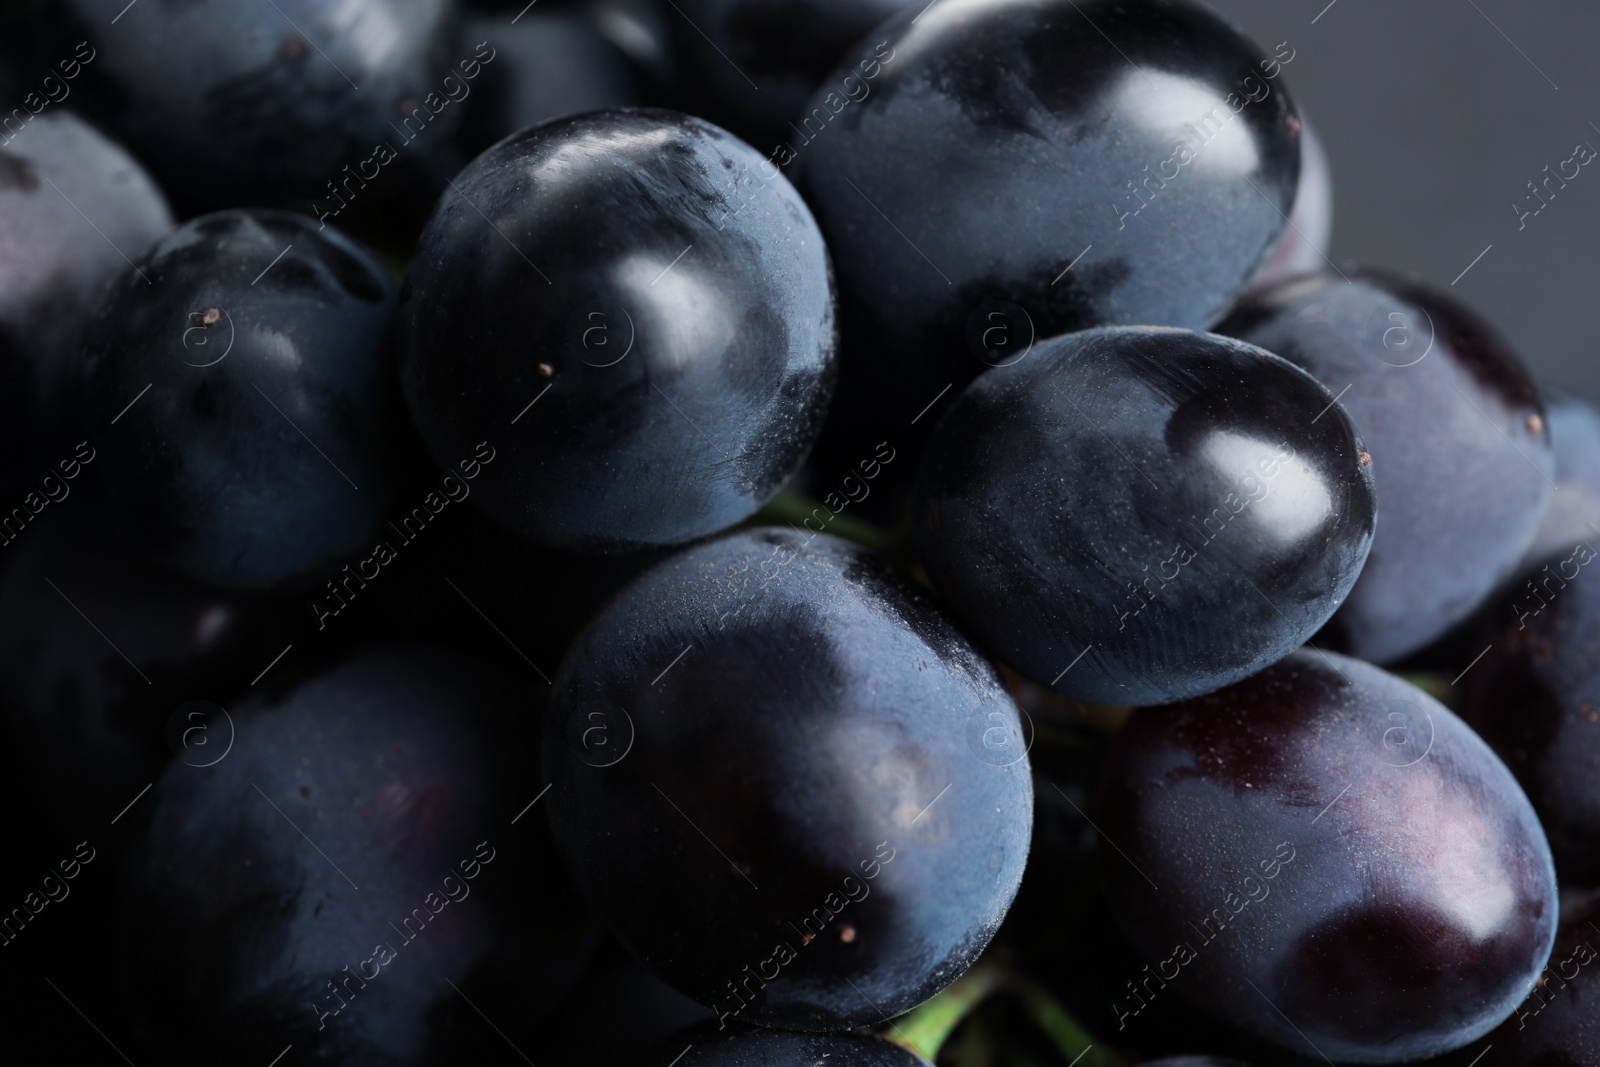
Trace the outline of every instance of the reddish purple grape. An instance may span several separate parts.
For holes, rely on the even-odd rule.
[[[1328,628],[1328,640],[1362,659],[1388,664],[1419,650],[1468,617],[1496,586],[1509,577],[1535,533],[1550,493],[1554,464],[1545,412],[1532,379],[1515,352],[1491,325],[1443,293],[1385,275],[1365,272],[1354,276],[1322,275],[1295,279],[1249,297],[1217,330],[1267,349],[1304,368],[1341,399],[1371,455],[1381,520],[1363,574]]]
[[[1524,556],[1518,572],[1535,570],[1554,555],[1567,556],[1575,543],[1600,536],[1600,410],[1577,396],[1563,391],[1545,388],[1544,395],[1555,460],[1554,488],[1533,541]]]
[[[1538,810],[1564,883],[1593,887],[1600,884],[1600,676],[1600,538],[1592,534],[1528,573],[1505,596],[1505,602],[1488,607],[1493,645],[1465,675],[1467,694],[1463,715],[1512,768]]]
[[[1233,1023],[1305,1055],[1343,1062],[1398,1063],[1442,1054],[1480,1037],[1506,1017],[1533,987],[1553,940],[1558,900],[1549,849],[1532,807],[1507,768],[1459,718],[1415,687],[1363,661],[1306,650],[1231,688],[1181,704],[1137,710],[1113,743],[1097,799],[1101,873],[1114,910],[1149,966],[1127,988],[1118,1012],[1137,1015],[1150,998],[1184,996]]]
[[[1600,1012],[1595,1011],[1600,995],[1600,897],[1590,897],[1563,911],[1560,928],[1539,985],[1502,1025],[1484,1039],[1485,1052],[1493,1048],[1493,1062],[1499,1067],[1579,1067],[1594,1063],[1600,1044]],[[1483,1054],[1475,1046],[1462,1054],[1467,1057]]]

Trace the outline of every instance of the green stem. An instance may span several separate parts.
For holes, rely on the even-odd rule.
[[[1029,1017],[1068,1063],[1081,1067],[1124,1067],[1124,1062],[1110,1046],[1097,1045],[1089,1033],[1044,990],[997,961],[981,961],[941,993],[893,1022],[886,1036],[932,1062],[957,1028],[983,1003],[998,992],[1015,997]]]
[[[954,983],[933,998],[896,1020],[890,1033],[885,1035],[931,1062],[950,1035],[968,1015],[993,993],[1004,986],[1007,980],[1001,968],[993,962],[979,962]]]
[[[809,518],[820,525],[823,531],[842,537],[877,551],[886,551],[894,545],[897,539],[893,533],[873,523],[841,512],[833,513],[831,518],[822,518],[829,514],[829,509],[815,501],[788,490],[781,492],[760,509],[756,518],[769,523],[791,523],[809,531],[816,528],[801,525]]]
[[[1442,674],[1428,671],[1417,671],[1413,672],[1397,672],[1401,678],[1427,693],[1454,711],[1460,712],[1461,707],[1461,691],[1453,687],[1449,680]]]
[[[1119,1067],[1123,1062],[1109,1046],[1096,1045],[1089,1033],[1044,990],[1018,977],[1013,977],[1008,989],[1020,1000],[1029,1016],[1069,1063],[1074,1063],[1079,1067]]]

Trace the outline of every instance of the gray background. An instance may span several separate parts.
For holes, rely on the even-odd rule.
[[[1600,5],[1591,0],[1336,0],[1330,9],[1326,0],[1206,0],[1269,52],[1287,39],[1297,52],[1283,78],[1321,135],[1331,159],[1335,198],[1332,261],[1397,268],[1446,288],[1489,245],[1493,246],[1450,291],[1502,328],[1540,378],[1600,398],[1600,158],[1583,168],[1522,230],[1511,204],[1535,204],[1525,184],[1553,172],[1580,141],[1600,144]]]

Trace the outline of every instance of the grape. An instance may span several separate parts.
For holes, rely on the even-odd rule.
[[[0,0],[0,810],[9,814],[0,891],[0,988],[60,1062],[706,1067],[1313,1067],[1360,1063],[1564,1067],[1595,1062],[1590,945],[1600,945],[1600,597],[1585,575],[1600,546],[1600,410],[1537,384],[1495,329],[1455,302],[1505,251],[1442,290],[1328,259],[1340,115],[1313,131],[1293,91],[1350,13],[1324,0],[1257,42],[1197,0]],[[1540,194],[1597,154],[1580,144]]]
[[[1536,570],[1555,555],[1566,556],[1576,543],[1600,535],[1600,411],[1576,395],[1546,388],[1544,396],[1555,461],[1554,488],[1534,539],[1516,570],[1520,573]]]
[[[1291,280],[1246,300],[1217,330],[1261,346],[1302,367],[1340,397],[1373,457],[1381,521],[1364,573],[1329,627],[1328,640],[1360,658],[1387,664],[1418,650],[1466,618],[1512,570],[1533,537],[1550,492],[1553,463],[1549,432],[1535,385],[1515,353],[1491,326],[1444,294],[1389,276],[1367,272],[1350,279],[1328,275]]]
[[[411,646],[373,650],[276,697],[263,697],[233,712],[238,734],[232,754],[209,768],[172,764],[155,787],[146,840],[132,857],[122,929],[124,977],[173,1054],[202,1060],[270,1058],[291,1042],[302,1057],[356,1064],[415,1062],[477,1062],[484,1051],[504,1048],[494,1026],[515,1034],[576,979],[593,931],[536,818],[511,823],[535,794],[524,775],[526,686],[479,661]]]
[[[1128,1015],[1129,989],[1145,978],[1145,961],[1118,924],[1100,886],[1095,867],[1096,828],[1084,817],[1105,755],[1106,739],[1069,733],[1066,744],[1052,743],[1051,710],[1020,704],[1041,725],[1039,743],[1029,752],[1035,779],[1035,816],[1027,872],[988,958],[1005,961],[1048,992],[1088,1032],[1116,1045],[1117,1051],[1134,1062],[1201,1051],[1251,1062],[1279,1064],[1283,1054],[1275,1046],[1222,1022],[1181,997],[1157,996],[1135,1015]],[[1053,718],[1060,719],[1059,699]]]
[[[1491,649],[1481,639],[1472,653],[1484,652],[1465,674],[1466,697],[1463,716],[1511,766],[1539,813],[1564,883],[1591,887],[1600,885],[1600,782],[1594,770],[1600,762],[1600,584],[1593,566],[1600,540],[1592,534],[1523,576],[1524,580],[1486,608]]]
[[[382,267],[350,239],[288,211],[226,211],[191,220],[167,235],[106,291],[85,326],[82,349],[72,369],[79,398],[79,424],[106,447],[89,470],[118,526],[153,559],[190,579],[244,590],[311,585],[343,558],[368,550],[390,501],[395,474],[390,450],[398,403],[387,350],[395,289]]]
[[[1206,326],[1218,317],[1267,259],[1292,205],[1299,168],[1298,118],[1279,75],[1295,51],[1286,41],[1270,59],[1209,10],[1187,0],[1129,3],[1112,0],[943,0],[930,6],[914,2],[862,40],[818,88],[776,164],[792,167],[829,243],[838,273],[846,350],[840,402],[870,410],[890,402],[909,405],[908,418],[948,383],[962,384],[987,366],[1014,361],[1030,341],[1101,324]]]
[[[1357,577],[1374,533],[1371,469],[1346,415],[1308,375],[1264,351],[1220,337],[1176,329],[1107,328],[1039,343],[1025,362],[988,372],[969,387],[942,421],[924,459],[918,493],[917,543],[931,579],[956,612],[997,655],[1028,678],[1079,699],[1128,705],[1180,699],[1234,682],[1293,651],[1327,620]]]
[[[61,40],[86,40],[94,56],[84,69],[83,100],[109,129],[129,144],[169,190],[200,210],[275,202],[292,195],[334,200],[334,189],[359,198],[389,163],[410,144],[443,143],[459,120],[466,82],[455,64],[483,58],[459,40],[455,0],[197,0],[132,7],[123,0],[67,0],[54,15],[64,24]],[[379,144],[388,146],[387,155],[373,156]]]
[[[990,939],[1016,891],[1026,857],[1033,799],[1018,711],[990,668],[934,609],[866,551],[830,536],[767,529],[723,537],[676,555],[626,587],[577,639],[556,677],[544,741],[550,825],[583,891],[625,944],[671,985],[728,1020],[804,1030],[840,1029],[875,1022],[911,1008],[958,978]]]
[[[61,431],[50,422],[61,402],[58,364],[70,360],[80,326],[99,291],[128,265],[119,251],[135,257],[173,225],[164,197],[127,151],[68,111],[45,111],[22,124],[13,117],[0,131],[0,491],[8,497],[21,491],[27,480],[52,473]],[[74,204],[83,205],[89,216],[80,215]]]
[[[1503,763],[1460,719],[1422,691],[1364,661],[1306,650],[1231,688],[1183,704],[1137,710],[1113,743],[1097,798],[1095,822],[1105,836],[1098,863],[1111,905],[1147,963],[1117,1010],[1136,1016],[1151,998],[1183,996],[1237,1025],[1303,1054],[1342,1062],[1395,1064],[1442,1054],[1480,1037],[1504,1019],[1532,988],[1554,939],[1558,899],[1549,849],[1531,805]]]
[[[725,528],[755,512],[799,466],[820,425],[834,374],[833,303],[826,250],[804,204],[781,176],[766,177],[752,148],[703,121],[668,111],[605,111],[535,127],[499,143],[460,174],[425,231],[399,297],[402,377],[410,409],[435,460],[449,468],[487,439],[501,455],[479,481],[473,497],[493,516],[536,543],[572,551],[602,552],[681,543]]]
[[[1496,1048],[1495,1059],[1509,1067],[1579,1067],[1593,1058],[1595,1049],[1600,1046],[1600,1021],[1593,1010],[1600,952],[1600,900],[1592,896],[1576,901],[1571,909],[1564,908],[1554,946],[1538,986],[1505,1022],[1485,1038],[1485,1051]]]

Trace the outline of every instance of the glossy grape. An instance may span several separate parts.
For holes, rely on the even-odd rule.
[[[1483,1046],[1508,1067],[1581,1067],[1592,1060],[1596,1048],[1600,1048],[1600,1018],[1593,1009],[1600,985],[1600,899],[1590,896],[1563,910],[1560,928],[1539,985],[1503,1024],[1484,1039]],[[1463,1054],[1480,1054],[1475,1046]]]
[[[1055,697],[1053,709],[1019,699],[1019,706],[1038,729],[1038,738],[1029,755],[1035,778],[1035,818],[1027,870],[1023,883],[989,954],[1045,990],[1089,1033],[1114,1041],[1117,1051],[1133,1063],[1202,1051],[1250,1063],[1281,1064],[1281,1050],[1255,1036],[1228,1025],[1172,992],[1158,994],[1134,1015],[1129,1013],[1128,982],[1143,980],[1145,961],[1118,924],[1099,884],[1095,860],[1099,836],[1087,813],[1110,739],[1080,731],[1062,732],[1064,700]]]
[[[911,3],[847,54],[794,123],[799,128],[773,162],[794,169],[834,254],[845,324],[844,403],[907,403],[912,414],[946,384],[964,382],[990,365],[1012,361],[1028,341],[1101,324],[1152,324],[1201,328],[1214,321],[1266,260],[1291,209],[1299,167],[1298,120],[1280,75],[1295,51],[1286,41],[1270,59],[1207,9],[1186,0],[940,0],[932,6]],[[1008,346],[995,346],[996,331],[1011,335]]]
[[[189,221],[168,235],[107,291],[85,326],[82,349],[72,368],[82,432],[104,444],[104,454],[90,470],[119,528],[156,561],[194,580],[247,590],[311,584],[343,558],[367,549],[388,507],[395,474],[388,452],[398,405],[388,347],[395,288],[383,268],[351,240],[296,213],[254,210],[221,212]]]
[[[592,930],[536,818],[511,823],[538,791],[525,774],[527,687],[477,661],[411,647],[393,647],[364,655],[289,690],[231,710],[237,735],[231,754],[210,768],[173,764],[154,790],[147,837],[131,863],[121,959],[141,1005],[182,1062],[215,1062],[221,1049],[231,1058],[269,1060],[291,1042],[302,1059],[355,1064],[475,1061],[504,1042],[477,1009],[515,1036],[576,977]]]
[[[833,304],[827,254],[809,212],[783,177],[761,175],[753,149],[702,120],[665,111],[608,111],[547,123],[499,143],[458,176],[424,233],[400,294],[401,366],[407,401],[432,455],[447,468],[489,439],[502,455],[480,481],[473,498],[491,515],[535,542],[560,549],[601,552],[680,543],[732,525],[758,509],[798,467],[820,427],[834,373]]]
[[[1600,886],[1600,706],[1600,538],[1592,533],[1523,575],[1523,580],[1486,605],[1487,636],[1471,651],[1484,654],[1463,676],[1467,692],[1463,716],[1509,764],[1538,810],[1565,885]]]
[[[1308,371],[1341,398],[1372,456],[1382,519],[1361,579],[1329,627],[1329,640],[1360,658],[1387,664],[1416,651],[1469,616],[1488,593],[1508,577],[1534,535],[1550,493],[1554,462],[1543,406],[1522,362],[1493,328],[1459,303],[1429,288],[1384,275],[1369,273],[1352,276],[1325,275],[1291,281],[1248,298],[1218,329],[1274,352]]]
[[[550,825],[583,891],[626,944],[674,987],[711,1008],[721,1019],[811,1031],[862,1026],[908,1009],[956,980],[989,941],[1016,891],[1026,857],[1033,799],[1018,711],[989,666],[933,608],[865,550],[824,534],[809,538],[788,529],[763,529],[724,537],[681,553],[631,583],[580,635],[556,676],[544,742]]]
[[[1080,699],[1119,704],[1157,703],[1191,696],[1238,680],[1291,652],[1327,620],[1357,577],[1374,533],[1371,469],[1346,415],[1311,377],[1269,353],[1213,335],[1173,329],[1107,328],[1044,341],[1020,364],[990,371],[970,386],[941,422],[923,463],[918,493],[917,545],[931,579],[977,636],[1026,677]]]
[[[1550,852],[1532,808],[1504,764],[1461,720],[1422,691],[1360,660],[1306,650],[1231,688],[1180,705],[1137,710],[1112,744],[1094,816],[1106,843],[1098,856],[1108,898],[1149,967],[1130,981],[1118,1009],[1135,1016],[1148,998],[1181,995],[1288,1049],[1341,1062],[1398,1063],[1439,1055],[1481,1036],[1504,1019],[1532,988],[1555,936],[1557,897]]]
[[[0,491],[11,497],[30,479],[48,474],[57,457],[50,452],[61,436],[50,419],[60,404],[60,364],[70,360],[82,320],[105,284],[128,267],[124,255],[135,258],[172,226],[172,217],[162,194],[130,154],[67,110],[46,110],[34,117],[23,107],[26,123],[14,118],[0,129]]]

